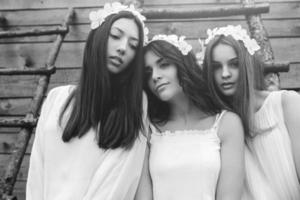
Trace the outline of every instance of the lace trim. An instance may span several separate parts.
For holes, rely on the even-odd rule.
[[[201,135],[210,133],[214,131],[215,127],[210,127],[212,128],[202,130],[196,129],[190,129],[178,130],[172,131],[168,130],[161,132],[156,131],[151,134],[153,134],[159,136],[169,136],[186,135]]]

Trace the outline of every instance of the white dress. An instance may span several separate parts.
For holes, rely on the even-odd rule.
[[[255,200],[269,199],[290,200],[300,200],[300,188],[298,180],[294,161],[293,159],[291,143],[288,131],[285,125],[282,107],[282,96],[283,92],[294,92],[292,91],[274,91],[276,92],[271,92],[264,102],[261,108],[255,114],[255,119],[254,124],[258,133],[258,135],[251,139],[247,139],[247,143],[249,147],[250,153],[255,162],[255,167],[261,171],[255,173],[256,169],[253,168],[253,162],[249,159],[251,156],[245,156],[246,160],[246,173],[248,189],[253,196],[260,196],[260,194],[268,195],[267,192],[270,191],[277,197],[267,198],[262,198],[256,197]],[[255,174],[259,173],[262,177],[258,177],[261,179],[265,179],[267,188],[263,186],[261,187],[257,187],[262,183],[253,176],[252,177],[253,172]]]
[[[150,152],[149,165],[153,186],[153,190],[154,200],[214,200],[220,169],[220,140],[217,133],[218,131],[218,124],[225,111],[224,110],[221,114],[216,116],[216,120],[212,128],[205,130],[185,130],[172,132],[168,131],[162,132],[162,133],[155,131],[151,134],[150,145]]]
[[[134,145],[130,150],[126,150],[119,148],[112,150],[104,150],[98,147],[95,132],[92,128],[81,138],[74,138],[65,144],[61,139],[63,130],[58,124],[58,120],[61,109],[71,92],[76,86],[63,86],[51,90],[43,105],[40,117],[38,123],[31,155],[26,192],[26,199],[29,200],[125,200],[133,200],[141,174],[146,146],[147,139],[142,134],[136,141]],[[143,102],[144,110],[146,110],[146,102]]]

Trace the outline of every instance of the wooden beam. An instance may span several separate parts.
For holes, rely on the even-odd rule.
[[[141,12],[146,16],[147,19],[180,19],[199,18],[222,17],[237,15],[251,15],[264,13],[268,13],[269,11],[269,4],[267,3],[258,3],[256,4],[250,5],[246,4],[234,5],[228,5],[218,6],[211,8],[206,8],[204,7],[200,9],[170,9],[172,8],[164,9],[145,9]]]
[[[68,31],[66,27],[55,27],[53,28],[35,29],[28,30],[24,30],[6,31],[0,31],[0,38],[8,38],[17,37],[40,36],[45,35],[60,34],[64,34]]]
[[[288,62],[277,62],[269,61],[264,63],[264,72],[267,73],[272,73],[276,72],[274,73],[283,72],[288,72],[290,67],[290,63]]]
[[[2,69],[0,67],[0,75],[49,75],[55,73],[56,69],[55,66],[49,66],[51,67],[41,68],[34,68],[16,69],[13,68],[11,69],[6,68]]]
[[[32,118],[34,117],[29,115],[28,114],[26,118],[21,118],[5,119],[0,119],[0,126],[3,127],[32,127],[36,126],[37,120],[37,118]],[[30,118],[28,117],[30,116]]]

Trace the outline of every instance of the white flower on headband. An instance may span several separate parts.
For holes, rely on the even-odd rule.
[[[181,36],[179,37],[176,35],[155,35],[150,42],[157,40],[162,40],[166,41],[170,43],[179,49],[183,55],[187,55],[192,49],[192,46],[185,41],[185,36]]]
[[[201,65],[203,64],[205,54],[205,50],[204,41],[200,39],[198,39],[199,44],[201,49],[195,54],[197,61],[198,64]]]
[[[103,9],[99,9],[98,11],[94,11],[90,12],[89,17],[89,18],[91,22],[91,29],[95,29],[99,27],[105,20],[105,18],[109,16],[109,15],[116,14],[122,11],[126,11],[130,12],[134,15],[139,19],[143,26],[144,32],[144,42],[145,44],[148,40],[148,35],[149,31],[147,27],[146,28],[144,22],[146,19],[145,15],[144,17],[137,9],[136,10],[133,4],[129,5],[129,6],[121,4],[120,2],[115,2],[111,3],[107,3],[105,4]]]
[[[256,41],[255,39],[251,39],[247,33],[247,31],[240,26],[241,25],[235,26],[229,25],[225,27],[215,28],[213,30],[209,29],[207,31],[208,38],[205,40],[205,44],[208,44],[214,37],[218,35],[231,36],[236,40],[241,40],[248,51],[250,55],[253,55],[256,51],[260,49],[260,47]]]

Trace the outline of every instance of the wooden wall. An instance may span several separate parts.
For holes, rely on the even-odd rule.
[[[62,1],[56,0],[30,0],[26,1],[22,0],[0,0],[0,15],[7,19],[6,23],[0,23],[0,31],[9,30],[25,30],[35,28],[45,28],[54,27],[62,23],[62,21],[67,13],[67,8],[71,6],[75,8],[76,16],[70,28],[70,32],[66,37],[56,62],[57,72],[52,76],[49,89],[59,85],[68,84],[77,82],[80,70],[83,49],[85,40],[90,29],[89,22],[87,17],[89,12],[102,6],[107,0],[66,0]],[[289,89],[300,89],[300,0],[272,0],[270,3],[270,13],[262,15],[264,24],[268,31],[275,56],[275,60],[280,61],[291,61],[290,72],[281,74],[281,87]],[[55,38],[55,36],[43,36],[39,37],[30,37],[7,39],[0,39],[0,67],[17,68],[21,68],[25,65],[32,67],[42,67],[46,60],[51,43]],[[26,112],[38,80],[36,76],[0,76],[0,117],[23,116]],[[193,45],[197,51],[198,47],[196,41],[198,37],[205,38],[205,29],[228,24],[242,24],[243,27],[247,27],[243,16],[231,17],[212,19],[168,20],[164,19],[158,20],[148,20],[147,24],[150,30],[151,35],[159,33],[171,33],[184,34]],[[144,7],[151,8],[180,8],[211,7],[216,5],[235,4],[240,2],[237,0],[144,0]],[[0,177],[2,177],[11,152],[11,144],[16,140],[18,128],[6,128],[0,127]],[[15,189],[15,193],[19,199],[25,199],[24,195],[32,138],[23,162],[18,178]]]

